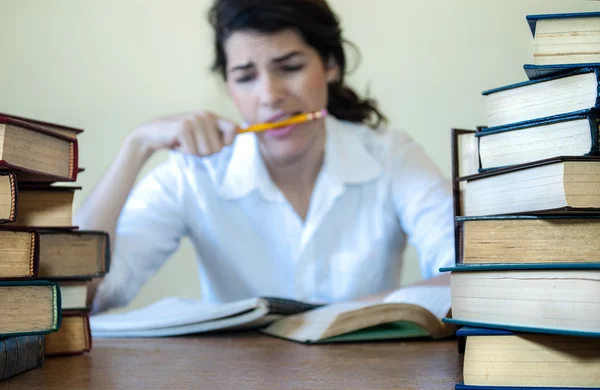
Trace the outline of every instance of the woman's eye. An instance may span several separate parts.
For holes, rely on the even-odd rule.
[[[247,74],[249,75],[244,75],[237,78],[236,77],[236,82],[241,83],[243,83],[251,81],[254,77],[254,75],[252,74]]]
[[[294,65],[285,65],[281,68],[285,71],[288,72],[294,72],[303,69],[304,65],[305,64],[296,64]]]

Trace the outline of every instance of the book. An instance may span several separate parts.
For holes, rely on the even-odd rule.
[[[70,138],[75,138],[79,135],[84,131],[83,129],[45,121],[40,120],[12,114],[0,112],[0,117],[5,117],[22,122],[28,123],[42,128],[47,131],[53,132],[63,136],[66,136]]]
[[[56,283],[42,280],[29,280],[25,281],[0,281],[0,318],[4,319],[0,323],[0,337],[7,337],[20,335],[43,334],[55,331],[59,328],[61,319],[61,298],[60,291]]]
[[[570,264],[549,264],[459,265],[441,269],[442,272],[451,272],[452,318],[444,318],[443,322],[460,325],[541,333],[596,337],[600,337],[600,264]]]
[[[76,138],[69,137],[47,129],[42,126],[8,116],[0,116],[0,169],[27,172],[48,176],[65,181],[73,181],[77,180],[78,164],[78,143]]]
[[[600,263],[600,244],[596,238],[600,236],[600,216],[593,215],[585,216],[567,216],[549,215],[543,216],[511,215],[506,216],[456,217],[459,232],[458,257],[458,264],[492,264],[563,263]]]
[[[40,228],[73,228],[72,219],[73,203],[75,192],[81,189],[81,187],[71,186],[58,186],[28,185],[18,185],[17,190],[17,205],[16,218],[14,222],[8,223],[9,226],[26,226]]]
[[[219,331],[251,329],[260,331],[265,334],[303,343],[336,342],[415,337],[441,338],[452,334],[455,328],[442,323],[440,319],[448,314],[450,307],[450,291],[448,286],[412,286],[395,291],[386,295],[385,299],[373,301],[361,301],[327,304],[312,304],[286,299],[268,297],[254,298],[222,304],[216,304],[173,298],[165,298],[143,308],[121,313],[96,314],[90,317],[90,325],[93,337],[157,337]]]
[[[528,64],[523,64],[523,70],[529,80],[533,80],[557,75],[570,72],[582,68],[600,68],[600,62],[595,62],[597,63],[573,64],[542,65]]]
[[[14,222],[16,218],[17,208],[17,186],[15,174],[13,172],[0,170],[0,223]]]
[[[559,156],[577,156],[600,155],[598,136],[600,120],[600,112],[595,110],[590,110],[572,115],[560,115],[548,120],[529,122],[521,125],[496,128],[487,128],[473,135],[478,139],[478,154],[481,164],[480,171],[524,164]],[[469,172],[460,172],[461,176],[467,176]]]
[[[522,82],[487,90],[481,93],[485,99],[488,127],[515,126],[527,123],[550,119],[558,115],[573,114],[594,108],[599,109],[600,105],[599,91],[600,69],[596,68],[578,68],[570,72]]]
[[[173,297],[167,297],[142,308],[122,313],[103,313],[90,316],[90,326],[93,337],[158,337],[173,336],[218,331],[244,329],[256,329],[285,315],[307,311],[321,305],[274,297],[262,297],[245,299],[221,304],[204,302],[196,300]]]
[[[103,231],[78,230],[38,229],[35,231],[39,234],[40,250],[39,278],[50,280],[88,280],[95,277],[103,277],[110,269],[110,246],[108,233]]]
[[[17,279],[29,279],[37,276],[39,269],[39,237],[35,230],[28,228],[16,228],[8,229],[0,225],[0,279],[4,280]]]
[[[600,213],[600,158],[591,156],[585,157],[571,157],[565,156],[484,172],[461,179],[467,182],[466,187],[463,192],[464,216],[475,216],[536,213]]]
[[[399,289],[389,294],[380,302],[359,302],[335,303],[302,313],[281,318],[260,331],[262,333],[302,343],[310,344],[390,339],[427,338],[438,339],[450,336],[454,333],[454,328],[446,326],[441,320],[450,312],[450,286],[439,286],[417,285]]]
[[[575,387],[592,387],[600,385],[600,338],[539,334],[481,328],[463,327],[457,331],[456,337],[466,337],[463,370],[463,381],[465,385],[486,386],[508,386]]]
[[[17,183],[38,184],[43,184],[48,185],[53,184],[58,182],[62,182],[66,181],[66,180],[50,176],[46,176],[46,175],[29,172],[19,171],[15,171],[14,173],[17,179]],[[85,171],[86,168],[78,167],[78,175]]]
[[[584,13],[572,13],[527,15],[526,19],[529,25],[533,38],[533,57],[535,65],[553,65],[576,64],[580,65],[600,62],[600,12],[586,12]]]
[[[0,225],[0,279],[24,279],[37,277],[46,280],[89,280],[95,277],[103,277],[109,269],[110,257],[108,233],[102,231],[39,229],[32,227],[20,226]]]
[[[91,351],[92,347],[92,338],[89,325],[89,318],[86,311],[81,311],[67,310],[62,313],[63,316],[60,328],[55,332],[45,335],[46,351],[46,357],[65,356],[82,354]]]
[[[0,382],[20,374],[43,366],[45,359],[45,344],[43,335],[31,335],[27,336],[23,336],[0,338]]]
[[[88,287],[86,281],[58,280],[57,281],[61,294],[61,310],[83,310],[87,311],[90,309],[87,304]]]
[[[464,198],[463,193],[466,187],[466,181],[460,180],[461,177],[467,177],[478,173],[480,168],[478,144],[478,140],[475,136],[476,131],[472,130],[452,128],[451,131],[451,181],[453,197],[453,217],[463,216],[464,202]],[[455,262],[459,262],[458,251],[459,244],[458,227],[455,222],[454,232],[455,246]]]

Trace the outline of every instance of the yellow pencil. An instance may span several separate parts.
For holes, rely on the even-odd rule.
[[[271,122],[255,124],[248,127],[240,129],[237,133],[258,132],[265,131],[280,127],[288,126],[289,125],[302,123],[324,117],[328,114],[327,109],[323,109],[312,113],[305,113],[294,116],[281,121],[275,122]]]

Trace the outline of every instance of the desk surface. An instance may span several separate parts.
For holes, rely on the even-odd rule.
[[[92,351],[86,355],[47,359],[43,367],[12,378],[0,384],[1,389],[189,389],[195,388],[210,389],[389,389],[451,389],[462,377],[462,357],[457,354],[457,341],[399,341],[309,346],[254,333],[231,333],[226,334],[179,338],[137,339],[95,339]]]

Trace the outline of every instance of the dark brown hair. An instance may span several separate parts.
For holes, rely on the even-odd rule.
[[[387,121],[386,117],[381,113],[373,99],[359,97],[344,81],[346,70],[346,58],[342,44],[349,43],[343,39],[339,21],[325,0],[216,0],[207,15],[215,33],[214,47],[215,57],[212,70],[221,74],[226,79],[227,60],[224,50],[224,42],[233,31],[250,30],[267,33],[277,32],[286,29],[291,28],[298,32],[307,44],[314,48],[320,55],[325,64],[333,57],[340,69],[340,79],[328,85],[328,111],[339,119],[366,124],[374,128]]]

